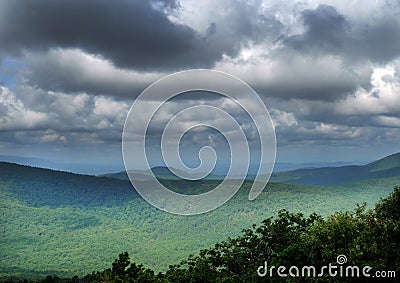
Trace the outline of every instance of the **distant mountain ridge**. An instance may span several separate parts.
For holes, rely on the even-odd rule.
[[[400,153],[396,153],[362,166],[355,165],[336,167],[310,168],[311,169],[306,168],[283,172],[273,174],[271,181],[279,182],[306,185],[329,186],[338,186],[351,183],[372,179],[393,177],[400,176]]]
[[[383,178],[400,176],[400,153],[396,153],[376,161],[363,165],[355,165],[335,166],[311,168],[302,168],[294,170],[281,172],[276,172],[272,174],[271,181],[285,183],[316,186],[338,186],[361,181],[379,178]],[[165,167],[159,166],[152,168],[153,173],[160,179],[175,180],[180,179],[176,176]],[[141,180],[149,180],[151,172],[148,170],[132,170],[131,177]],[[125,171],[121,172],[101,175],[105,177],[127,180],[128,177]],[[219,180],[223,178],[223,175],[212,174],[204,178],[208,180]],[[253,179],[256,174],[248,174],[248,179]],[[334,164],[341,164],[339,163],[331,163]],[[314,165],[312,163],[307,165]]]
[[[364,165],[369,163],[373,161],[337,161],[335,162],[306,162],[302,163],[280,162],[276,162],[274,166],[274,173],[279,172],[291,171],[293,170],[309,168],[335,167],[354,165]]]
[[[283,183],[288,183],[301,185],[320,186],[338,186],[361,181],[379,178],[383,178],[400,176],[400,153],[395,153],[373,162],[363,165],[356,165],[334,166],[344,164],[340,162],[312,163],[302,163],[308,168],[302,168],[288,171],[278,172],[274,172],[271,177],[271,181]],[[39,167],[54,167],[54,164],[49,161],[43,159],[24,158],[16,156],[0,156],[1,159],[7,157],[13,163],[23,163],[37,162]],[[171,172],[167,167],[158,166],[152,168],[152,172],[160,179],[175,181],[180,179]],[[140,181],[146,181],[151,178],[151,174],[150,170],[131,170],[130,173],[133,178]],[[129,180],[126,171],[119,171],[121,172],[100,175],[100,177],[105,177],[122,180]],[[223,179],[224,175],[216,173],[206,177],[205,180],[219,180]],[[248,173],[248,179],[254,179],[255,173]],[[288,168],[296,165],[287,163]],[[328,163],[329,166],[323,167],[317,167]],[[315,169],[313,166],[317,166]]]
[[[377,172],[387,170],[389,170],[400,167],[400,151],[399,153],[393,154],[386,157],[377,161],[367,164],[366,167],[371,169],[370,170],[373,172]]]
[[[98,163],[94,164],[72,163],[65,163],[42,158],[30,157],[26,157],[15,155],[0,155],[0,162],[5,162],[36,167],[80,174],[99,175],[107,175],[115,174],[114,178],[127,179],[125,171],[123,168],[123,163],[119,164],[104,164]],[[309,168],[332,167],[336,167],[348,165],[364,165],[373,161],[349,161],[345,162],[341,161],[331,162],[311,162],[297,163],[280,161],[275,163],[274,168],[274,172],[281,172],[294,170],[298,169]],[[217,176],[225,175],[226,171],[224,168],[219,168],[212,173]],[[252,166],[249,170],[251,175],[255,173],[258,167]],[[142,174],[144,170],[139,170],[134,170],[138,174]],[[159,167],[166,168],[162,166],[154,166],[154,168]],[[140,176],[140,178],[145,178],[145,176]],[[118,172],[116,173],[109,173],[111,172]],[[176,178],[173,175],[172,178]]]
[[[136,180],[143,181],[150,180],[152,173],[158,178],[168,180],[180,180],[180,178],[174,174],[166,167],[161,166],[157,166],[150,169],[152,170],[129,170],[129,174]],[[126,171],[121,171],[116,173],[104,174],[98,176],[105,177],[114,178],[122,180],[127,180],[129,179]],[[221,176],[211,174],[204,179],[211,180],[221,180]],[[176,169],[173,170],[179,173],[183,171]]]

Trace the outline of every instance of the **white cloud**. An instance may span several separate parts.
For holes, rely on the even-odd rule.
[[[376,117],[372,120],[378,125],[381,126],[389,127],[400,128],[400,117],[392,117],[380,115]]]
[[[354,95],[349,96],[336,104],[336,113],[344,115],[375,115],[379,114],[400,115],[400,82],[399,78],[395,76],[395,71],[393,65],[390,64],[384,67],[376,67],[374,70],[371,81],[372,89],[368,91],[360,88],[356,91]]]
[[[121,116],[125,116],[128,110],[128,104],[125,102],[115,101],[110,98],[109,98],[102,96],[100,97],[95,97],[94,100],[94,113],[101,116],[101,115],[114,119],[118,118],[121,119]]]
[[[272,119],[274,123],[275,126],[281,126],[288,127],[298,125],[298,123],[293,113],[291,113],[283,111],[276,109],[272,109],[271,112]]]
[[[65,144],[66,142],[67,144],[67,140],[65,136],[58,134],[53,131],[47,131],[47,133],[42,136],[41,140],[46,143],[61,142]]]
[[[28,130],[43,126],[49,117],[47,113],[32,110],[26,108],[22,101],[16,97],[16,95],[9,91],[7,88],[0,86],[0,108],[1,106],[0,130]]]

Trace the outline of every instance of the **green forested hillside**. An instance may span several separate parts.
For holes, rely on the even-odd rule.
[[[138,198],[138,195],[128,182],[121,181],[116,179],[94,177],[96,176],[83,175],[32,167],[8,163],[0,162],[0,181],[3,186],[7,188],[4,192],[29,206],[38,207],[46,206],[53,207],[77,206],[82,207],[97,205],[113,206],[125,203],[130,199]]]
[[[33,278],[51,274],[61,276],[84,275],[89,271],[104,270],[116,255],[122,251],[127,251],[136,262],[141,262],[158,272],[167,269],[169,265],[227,238],[239,235],[241,230],[276,214],[281,209],[285,208],[292,212],[302,212],[307,215],[316,212],[325,215],[341,210],[350,210],[354,208],[355,203],[366,201],[371,208],[381,197],[387,196],[395,185],[400,183],[400,177],[388,178],[370,181],[344,187],[311,187],[274,183],[270,183],[260,197],[253,201],[248,201],[248,192],[251,182],[246,182],[237,195],[223,206],[216,210],[206,214],[194,216],[181,216],[165,213],[151,206],[139,197],[128,181],[73,174],[29,167],[6,163],[0,163],[0,211],[1,215],[0,232],[0,277],[12,276]],[[203,181],[190,184],[200,190],[208,187],[215,181]],[[185,185],[177,183],[181,188]]]

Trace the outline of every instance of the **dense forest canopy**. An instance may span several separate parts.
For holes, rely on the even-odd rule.
[[[276,218],[271,217],[264,220],[261,225],[254,225],[249,229],[244,229],[241,236],[217,243],[213,248],[201,250],[198,255],[192,256],[175,265],[171,265],[165,273],[157,273],[131,260],[127,252],[122,252],[107,270],[89,274],[81,278],[77,276],[69,279],[62,279],[50,276],[39,282],[175,282],[265,282],[265,278],[259,275],[256,271],[267,261],[272,266],[314,266],[318,269],[329,263],[336,263],[337,256],[347,256],[346,261],[353,266],[366,266],[370,268],[368,275],[373,276],[375,271],[380,271],[390,279],[394,279],[400,272],[400,207],[400,187],[396,187],[390,196],[382,200],[371,210],[366,210],[365,205],[357,206],[353,212],[337,212],[325,218],[314,213],[307,217],[300,213],[291,213],[286,210],[281,210]],[[359,273],[349,273],[348,278],[338,273],[333,277],[326,273],[319,278],[307,273],[304,277],[296,276],[283,278],[278,276],[267,278],[272,282],[290,281],[295,282],[304,280],[309,281],[321,281],[342,282],[353,281],[360,277]]]

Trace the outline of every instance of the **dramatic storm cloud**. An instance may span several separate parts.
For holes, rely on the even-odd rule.
[[[0,40],[3,45],[3,54],[8,52],[16,54],[25,50],[40,50],[45,51],[55,47],[68,48],[78,48],[90,53],[98,54],[114,62],[117,66],[142,69],[170,69],[194,67],[210,67],[225,54],[235,57],[243,45],[252,40],[261,40],[266,32],[263,25],[279,25],[273,21],[264,17],[257,20],[246,14],[246,6],[237,1],[236,5],[245,7],[244,13],[238,13],[239,7],[232,12],[234,19],[233,24],[229,25],[229,29],[214,22],[210,23],[205,33],[201,34],[183,23],[174,22],[169,19],[167,13],[179,12],[179,4],[174,2],[154,1],[136,1],[122,0],[116,1],[98,0],[82,1],[78,0],[68,1],[53,1],[49,0],[29,1],[12,1],[5,0],[0,5]]]
[[[19,154],[79,162],[90,159],[96,162],[120,163],[121,131],[131,103],[149,84],[173,72],[194,68],[212,68],[236,75],[254,88],[269,107],[276,128],[278,143],[278,159],[293,161],[373,159],[400,150],[400,4],[395,1],[351,1],[319,0],[306,2],[249,0],[249,1],[140,0],[96,1],[5,0],[0,2],[0,154]],[[237,113],[226,100],[195,92],[192,98],[179,98],[161,110],[152,125],[153,136],[158,137],[168,118],[178,109],[201,103],[207,103]],[[195,150],[201,145],[224,145],[220,135],[211,131],[198,130],[185,136],[184,145]],[[205,114],[189,116],[187,124],[213,119]],[[249,139],[254,126],[240,114],[241,126],[249,132]],[[137,123],[143,122],[138,114]]]

